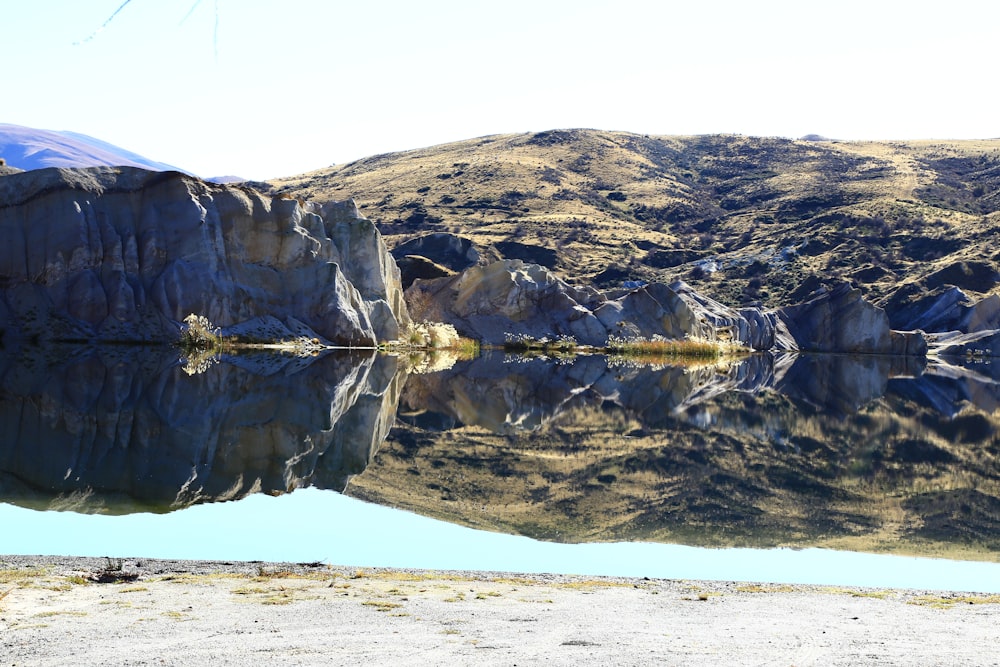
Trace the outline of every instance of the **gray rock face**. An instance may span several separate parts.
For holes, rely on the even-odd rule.
[[[342,270],[348,279],[359,291],[378,340],[395,340],[409,324],[399,270],[373,223],[362,216],[351,199],[346,202],[331,202],[323,205],[322,212],[326,232],[336,248]]]
[[[871,354],[913,357],[924,357],[928,351],[928,344],[923,331],[900,331],[892,329],[889,318],[884,310],[866,301],[859,291],[846,282],[835,287],[818,289],[806,302],[776,311],[795,343],[795,348],[802,351]]]
[[[456,276],[426,281],[417,280],[407,291],[407,301],[414,319],[453,324],[460,333],[490,344],[502,344],[507,334],[537,337],[573,336],[582,344],[600,344],[606,339],[607,331],[591,310],[606,300],[596,292],[578,289],[567,284],[543,267],[526,264],[518,260],[506,260],[488,265],[472,267]]]
[[[897,328],[918,329],[928,332],[962,331],[967,333],[1000,328],[1000,297],[992,294],[976,302],[958,287],[948,286],[907,301],[902,297],[885,306],[890,314],[890,321]]]
[[[644,285],[611,299],[595,290],[570,286],[541,266],[526,264],[515,259],[469,269],[457,276],[417,282],[406,292],[414,317],[453,324],[460,333],[494,345],[502,344],[510,336],[529,336],[537,339],[570,336],[583,345],[603,346],[613,337],[626,339],[659,336],[671,339],[696,338],[713,341],[731,341],[755,350],[774,350],[922,355],[927,350],[921,335],[891,331],[885,312],[863,300],[859,292],[848,285],[818,292],[804,304],[771,312],[749,307],[738,311],[699,294],[684,283]]]
[[[955,331],[928,335],[930,349],[937,357],[982,358],[993,358],[1000,357],[1000,330],[992,329],[966,333]]]
[[[92,168],[88,169],[45,169],[0,177],[0,325],[6,337],[45,340],[168,341],[176,339],[183,319],[192,313],[204,316],[223,330],[265,336],[277,328],[343,345],[364,346],[395,338],[409,323],[396,267],[373,225],[359,216],[353,202],[328,204],[323,208],[296,200],[266,197],[247,187],[211,184],[176,172],[157,173],[133,168]]]
[[[859,290],[846,283],[830,289],[823,287],[816,291],[809,300],[801,304],[780,309],[777,314],[785,324],[798,349],[810,352],[830,352],[876,354],[894,354],[897,350],[905,351],[910,347],[918,348],[919,344],[910,337],[893,336],[886,312],[864,300]]]
[[[596,309],[595,314],[606,327],[609,334],[626,338],[647,338],[658,336],[673,339],[694,338],[738,343],[755,350],[765,350],[780,347],[775,341],[782,341],[787,349],[795,349],[782,323],[772,314],[763,313],[755,309],[736,311],[695,291],[684,282],[678,281],[668,286],[654,283],[630,291],[616,299],[608,301]]]

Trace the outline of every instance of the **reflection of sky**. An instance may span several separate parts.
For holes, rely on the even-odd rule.
[[[479,531],[368,503],[327,491],[304,489],[277,498],[259,494],[237,502],[201,505],[163,515],[137,514],[122,516],[85,515],[68,512],[41,512],[0,504],[0,553],[60,555],[304,562],[325,561],[336,565],[611,575],[677,579],[703,579],[1000,592],[1000,564],[862,554],[814,549],[795,550],[711,549],[643,543],[565,545],[541,542],[517,536]]]

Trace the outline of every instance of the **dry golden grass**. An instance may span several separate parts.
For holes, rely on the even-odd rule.
[[[808,276],[852,278],[875,297],[886,296],[903,282],[920,279],[949,262],[992,255],[1000,185],[1000,140],[877,142],[802,141],[729,135],[689,137],[650,136],[591,130],[562,130],[532,134],[496,135],[370,158],[272,182],[284,192],[321,200],[355,198],[364,214],[377,222],[391,246],[426,232],[449,231],[467,236],[484,248],[511,241],[557,251],[556,271],[571,281],[613,285],[625,278],[670,281],[681,277],[729,305],[756,300],[780,306]],[[937,257],[926,257],[924,245],[945,234],[965,242]],[[719,258],[718,272],[698,275],[691,261],[705,257]],[[780,256],[783,248],[809,242],[809,247],[790,258]]]
[[[609,354],[632,358],[667,361],[674,360],[695,360],[718,361],[748,354],[747,349],[731,343],[690,338],[682,339],[669,339],[658,337],[627,339],[610,337],[604,351]]]
[[[951,608],[957,605],[996,605],[1000,604],[1000,595],[976,595],[972,596],[956,594],[944,594],[942,595],[921,595],[908,600],[908,604],[943,609]]]
[[[35,581],[49,574],[49,569],[44,567],[39,567],[35,568],[14,568],[0,569],[0,585],[11,584],[24,584]]]

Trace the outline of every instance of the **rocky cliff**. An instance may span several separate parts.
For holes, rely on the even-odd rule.
[[[339,345],[366,346],[396,338],[409,321],[395,264],[373,225],[359,215],[352,201],[319,205],[286,198],[264,196],[247,187],[211,184],[176,172],[157,173],[134,168],[94,168],[86,169],[44,169],[0,177],[0,328],[6,338],[44,340],[169,341],[177,338],[182,320],[191,313],[205,316],[224,333],[241,333],[268,338],[308,335]]]

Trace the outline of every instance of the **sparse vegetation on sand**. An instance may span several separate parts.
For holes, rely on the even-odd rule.
[[[216,353],[234,352],[243,349],[273,348],[288,353],[307,355],[314,354],[325,347],[319,339],[301,336],[288,339],[270,340],[259,339],[243,335],[226,336],[204,316],[190,314],[185,318],[178,346],[187,353]]]

